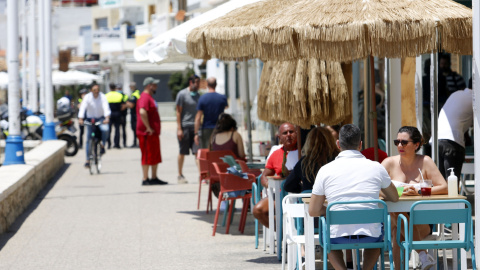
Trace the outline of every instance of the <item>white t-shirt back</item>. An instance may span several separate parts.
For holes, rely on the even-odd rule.
[[[324,195],[329,203],[340,201],[352,201],[371,200],[378,199],[380,189],[390,186],[391,180],[385,168],[379,163],[366,159],[359,151],[351,150],[345,150],[340,153],[335,160],[323,166],[318,173],[313,188],[312,193],[316,195]],[[377,237],[381,235],[381,224],[377,223],[371,224],[331,225],[329,237],[334,238],[352,235],[364,235],[373,237]],[[332,208],[332,210],[344,210],[377,209],[379,205],[373,204],[353,204],[349,205],[338,205]]]

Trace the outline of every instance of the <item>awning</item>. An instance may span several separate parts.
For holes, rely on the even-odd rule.
[[[186,43],[186,38],[188,33],[195,28],[222,16],[235,9],[245,5],[260,1],[261,0],[231,0],[219,6],[196,17],[191,19],[180,25],[171,29],[140,46],[134,49],[134,56],[135,60],[140,62],[147,61],[158,64],[163,63],[182,62],[194,60],[193,58],[187,54]]]

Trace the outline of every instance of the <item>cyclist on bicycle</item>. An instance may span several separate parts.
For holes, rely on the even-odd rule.
[[[102,137],[102,143],[100,151],[100,155],[105,153],[105,149],[104,147],[108,136],[109,128],[108,122],[109,123],[111,111],[107,100],[104,94],[100,92],[98,83],[94,82],[91,86],[90,93],[86,94],[80,106],[78,116],[80,126],[84,124],[84,120],[90,121],[94,118],[95,122],[101,121],[102,123],[99,127],[101,131]],[[86,125],[87,130],[86,131],[87,136],[86,141],[86,160],[85,167],[87,168],[90,166],[89,161],[89,148],[91,141],[91,137],[92,129],[95,127],[91,125]]]

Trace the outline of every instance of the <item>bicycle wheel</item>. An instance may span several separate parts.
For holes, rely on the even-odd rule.
[[[92,141],[90,145],[89,154],[89,165],[90,163],[89,170],[90,174],[93,175],[94,171],[94,167],[96,166],[95,159],[96,154],[95,153],[95,143],[96,145],[95,139],[92,139]]]
[[[97,155],[96,156],[96,166],[97,174],[100,174],[102,165],[101,160],[101,155],[97,152],[99,154]],[[99,142],[97,142],[97,148],[96,146],[97,151],[101,151],[100,150],[100,146],[101,147]]]

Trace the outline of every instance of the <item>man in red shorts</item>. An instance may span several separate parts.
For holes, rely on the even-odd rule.
[[[160,134],[161,126],[160,117],[158,111],[157,104],[152,96],[155,94],[159,80],[151,77],[146,77],[143,83],[144,89],[136,105],[137,122],[136,131],[142,156],[142,160],[141,161],[143,174],[142,185],[164,185],[168,183],[157,178],[157,165],[162,162],[160,148]],[[148,178],[148,172],[149,166],[151,169],[151,178]]]

